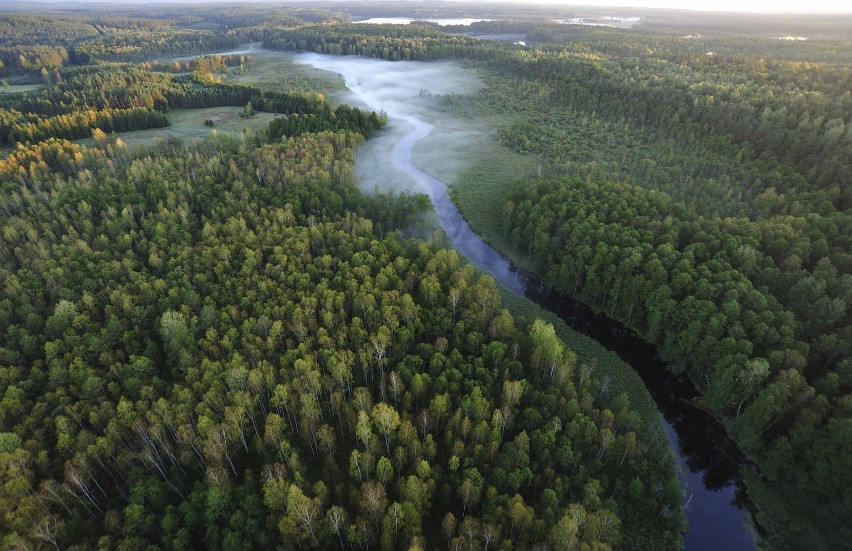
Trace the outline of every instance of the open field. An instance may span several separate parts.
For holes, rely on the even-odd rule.
[[[164,128],[142,130],[123,133],[119,134],[120,139],[129,145],[148,143],[158,139],[177,138],[189,141],[208,137],[212,131],[237,134],[247,130],[253,132],[264,129],[275,116],[270,113],[257,112],[253,117],[245,119],[240,116],[244,109],[240,107],[214,107],[210,108],[173,110],[167,114],[171,126]],[[87,145],[91,145],[95,142],[90,138],[77,141]],[[214,120],[213,129],[203,124],[207,119]]]
[[[0,78],[0,93],[10,93],[30,91],[35,90],[42,87],[42,83],[30,75],[18,72],[14,72],[4,77]]]
[[[228,82],[250,85],[263,90],[309,92],[318,91],[330,96],[337,95],[345,89],[342,79],[331,73],[294,63],[291,54],[254,48],[245,54],[252,59],[244,72],[240,73],[234,68],[230,69]],[[156,139],[177,138],[187,140],[202,139],[210,135],[212,130],[234,134],[246,131],[257,131],[265,128],[274,117],[271,113],[258,112],[248,120],[239,116],[243,111],[243,107],[212,107],[199,109],[181,109],[170,111],[167,115],[170,122],[170,127],[121,133],[120,138],[129,145],[148,143]],[[16,90],[34,89],[38,86],[12,86]],[[88,138],[77,141],[90,146],[94,143],[92,139]],[[208,118],[214,122],[213,129],[203,124]]]
[[[35,90],[41,87],[41,85],[33,84],[11,84],[11,82],[9,86],[0,86],[0,93],[8,93],[23,92]]]
[[[279,91],[291,91],[304,92],[317,91],[330,95],[342,92],[346,89],[343,80],[337,75],[304,65],[293,63],[293,54],[259,49],[254,49],[248,56],[252,59],[244,72],[239,74],[235,68],[229,70],[228,82],[254,86],[262,90]]]
[[[504,240],[501,225],[506,190],[512,182],[526,177],[536,170],[536,160],[533,156],[520,154],[500,145],[494,138],[483,142],[474,153],[469,167],[461,173],[456,181],[451,182],[450,195],[457,207],[474,230],[494,247],[508,255],[518,264],[523,265],[522,260],[511,245]]]

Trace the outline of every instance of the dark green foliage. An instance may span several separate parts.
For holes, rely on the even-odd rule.
[[[475,39],[434,30],[429,26],[373,25],[337,25],[330,27],[324,26],[306,27],[274,35],[263,42],[264,47],[283,50],[308,51],[338,55],[358,55],[395,60],[431,60],[444,59],[462,56],[479,41]]]
[[[656,345],[677,371],[688,375],[702,392],[704,403],[723,419],[745,452],[759,463],[764,477],[748,477],[760,510],[757,518],[769,529],[768,545],[786,548],[842,546],[850,537],[842,516],[852,505],[841,491],[852,455],[845,429],[849,419],[852,278],[850,191],[852,136],[849,131],[849,18],[779,18],[746,24],[720,16],[713,24],[651,19],[643,33],[562,25],[528,25],[526,40],[536,48],[467,41],[464,37],[444,35],[433,26],[302,31],[266,41],[270,47],[400,59],[466,59],[491,70],[490,85],[472,105],[483,116],[501,115],[501,141],[518,151],[539,156],[540,182],[521,182],[505,194],[504,236],[526,262],[560,288],[633,327]],[[795,23],[811,41],[793,44],[776,38]],[[699,36],[715,26],[727,28],[729,35]]]
[[[368,138],[385,123],[385,118],[376,114],[375,112],[369,113],[344,105],[340,105],[331,112],[316,114],[311,113],[297,114],[277,118],[270,123],[267,133],[268,140],[277,140],[284,136],[296,136],[306,133],[313,133],[325,131],[356,131]]]
[[[120,132],[168,126],[168,118],[163,114],[171,108],[186,108],[252,105],[252,110],[283,114],[300,114],[300,117],[279,119],[271,128],[270,138],[274,140],[286,135],[327,130],[356,131],[369,138],[385,121],[379,115],[342,105],[333,110],[318,95],[263,91],[252,87],[216,82],[204,72],[193,77],[151,72],[142,68],[106,65],[93,68],[88,67],[67,71],[64,82],[31,92],[0,98],[0,143],[34,143],[51,137],[69,139],[87,138],[95,127],[105,132]]]
[[[848,539],[850,270],[849,42],[837,41],[843,22],[814,22],[813,42],[787,45],[770,37],[728,35],[687,39],[692,30],[651,20],[641,33],[524,22],[482,22],[473,33],[525,33],[533,49],[448,34],[433,26],[347,26],[348,16],[312,9],[243,7],[234,10],[100,7],[91,15],[0,17],[0,74],[45,84],[43,88],[0,98],[0,141],[17,148],[0,165],[0,530],[7,546],[250,549],[316,547],[438,548],[439,546],[676,548],[681,543],[677,488],[669,459],[648,446],[649,414],[643,422],[621,395],[601,403],[587,372],[545,323],[514,321],[489,278],[479,275],[450,252],[407,241],[394,233],[415,221],[424,204],[423,196],[364,198],[353,185],[352,158],[363,137],[369,137],[385,122],[380,115],[330,105],[317,94],[289,94],[224,83],[229,67],[244,66],[237,56],[130,64],[155,57],[228,49],[254,39],[268,47],[395,59],[462,59],[489,71],[489,86],[473,107],[485,117],[500,112],[506,123],[497,129],[506,146],[540,157],[540,175],[507,191],[504,233],[530,264],[558,286],[630,325],[659,346],[674,368],[695,380],[705,404],[722,417],[745,452],[761,466],[748,480],[770,546],[841,547]],[[89,137],[94,129],[117,132],[166,125],[168,109],[183,107],[246,106],[280,115],[265,132],[243,144],[219,138],[196,146],[165,143],[141,155],[96,132],[97,148],[83,148],[57,138]]]
[[[41,90],[3,97],[3,139],[17,148],[0,166],[0,201],[3,211],[0,307],[0,424],[12,432],[0,433],[0,535],[8,546],[235,549],[380,546],[384,549],[433,548],[447,542],[525,548],[566,536],[593,548],[676,549],[683,527],[670,456],[636,441],[654,422],[627,415],[627,398],[598,405],[588,381],[574,378],[575,358],[541,321],[519,327],[501,306],[494,280],[477,273],[455,253],[400,238],[397,232],[417,221],[428,199],[418,195],[363,197],[353,182],[354,149],[384,124],[384,117],[345,106],[330,107],[320,95],[268,92],[218,81],[235,59],[210,57],[197,61],[62,67]],[[246,141],[217,138],[190,147],[174,140],[135,153],[102,132],[154,126],[170,108],[228,105],[281,114],[266,131]],[[155,38],[161,53],[228,44],[212,31],[171,32],[135,19],[107,18],[99,22],[127,30],[103,39],[65,39],[74,64],[99,56],[131,58],[149,51]],[[641,503],[613,497],[636,478],[660,489]],[[61,139],[91,134],[98,145],[90,150]],[[299,16],[324,19],[326,14],[296,9]]]
[[[356,134],[307,134],[254,148],[220,139],[191,148],[165,143],[152,155],[134,159],[121,150],[108,150],[107,167],[90,166],[75,176],[42,169],[29,184],[35,194],[6,190],[2,203],[20,206],[4,223],[3,292],[3,423],[27,440],[23,451],[11,440],[2,453],[26,453],[24,493],[5,496],[15,511],[2,525],[11,542],[48,535],[65,545],[89,546],[100,538],[112,545],[251,549],[275,544],[325,547],[339,541],[332,516],[341,513],[340,538],[346,547],[383,540],[389,548],[432,547],[444,538],[434,528],[448,511],[463,520],[453,538],[473,529],[525,548],[550,536],[545,520],[570,507],[576,517],[606,527],[579,534],[580,540],[634,548],[675,548],[679,540],[680,516],[670,513],[679,494],[660,492],[628,516],[617,500],[597,500],[636,479],[665,482],[671,474],[670,458],[651,459],[634,435],[641,427],[597,406],[587,387],[575,387],[573,358],[540,321],[522,330],[503,309],[493,280],[474,271],[453,252],[390,238],[379,240],[371,222],[352,212],[409,209],[387,197],[382,207],[357,192],[350,174]],[[450,315],[453,288],[461,295]],[[551,469],[551,457],[560,457],[561,469]],[[34,198],[50,191],[49,205]]]
[[[772,483],[774,499],[808,496],[827,523],[838,522],[847,496],[836,491],[838,473],[845,471],[849,456],[842,381],[849,377],[840,361],[834,374],[822,374],[836,383],[809,385],[805,338],[825,340],[824,330],[849,331],[842,314],[831,314],[832,305],[844,299],[824,297],[825,286],[805,275],[798,287],[810,306],[797,313],[802,323],[767,289],[755,286],[748,273],[732,263],[746,246],[758,251],[759,244],[723,234],[718,227],[708,226],[659,194],[621,184],[562,179],[520,183],[511,196],[513,206],[505,223],[511,242],[528,253],[536,269],[560,288],[628,323],[647,339],[659,345],[661,353],[677,371],[685,373],[695,380],[707,405],[720,413],[746,452],[760,461],[766,480],[750,479],[754,487]],[[795,474],[784,467],[792,462],[819,465],[815,472],[835,473],[825,478]],[[821,328],[810,336],[807,331],[816,315]],[[813,535],[806,531],[799,536],[813,541]]]

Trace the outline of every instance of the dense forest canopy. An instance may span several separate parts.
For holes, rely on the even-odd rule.
[[[563,538],[592,547],[672,548],[679,540],[678,489],[666,454],[655,457],[636,434],[646,429],[622,395],[608,408],[597,406],[585,371],[543,322],[520,328],[500,305],[494,282],[460,261],[458,254],[378,233],[372,221],[357,214],[374,210],[402,225],[417,213],[417,203],[403,196],[378,210],[356,190],[351,178],[352,149],[362,139],[359,134],[318,132],[255,146],[220,140],[193,147],[169,143],[141,157],[110,147],[66,173],[34,165],[25,189],[4,190],[4,315],[3,424],[15,430],[4,435],[4,531],[12,548],[43,542],[88,547],[224,548],[362,546],[431,548],[461,539],[527,546]]]
[[[655,344],[676,371],[690,376],[702,394],[702,402],[724,421],[745,452],[759,463],[760,473],[746,475],[770,546],[797,548],[842,546],[848,539],[843,520],[852,507],[839,482],[852,460],[850,325],[849,302],[852,298],[850,187],[852,148],[849,18],[772,18],[765,24],[734,22],[725,16],[697,24],[651,17],[634,31],[530,22],[522,45],[475,40],[474,34],[518,33],[519,23],[488,22],[453,28],[453,36],[434,25],[308,27],[267,40],[267,47],[402,59],[460,59],[491,70],[491,84],[472,105],[484,119],[495,122],[504,145],[539,158],[539,180],[501,189],[503,221],[492,225],[491,239],[506,242],[515,255],[560,288],[624,322]]]
[[[684,527],[672,456],[656,416],[635,405],[627,394],[608,391],[608,376],[567,348],[547,322],[515,316],[502,307],[498,287],[452,251],[405,236],[427,207],[425,196],[363,195],[353,179],[354,151],[385,124],[385,116],[327,102],[319,92],[275,92],[227,82],[251,60],[241,54],[172,58],[220,50],[292,28],[349,21],[349,16],[319,10],[243,7],[227,14],[212,8],[135,10],[103,6],[82,14],[0,15],[4,77],[40,86],[0,95],[0,141],[11,150],[0,166],[0,543],[9,549],[371,549],[677,549]],[[278,114],[264,131],[240,136],[216,135],[194,144],[173,139],[128,149],[119,133],[167,125],[173,109],[224,106]],[[92,136],[90,147],[69,140]]]
[[[475,96],[444,101],[493,128],[502,145],[537,161],[531,178],[488,190],[493,207],[477,229],[561,290],[622,321],[655,345],[676,373],[687,376],[757,468],[744,473],[766,548],[839,549],[848,543],[852,457],[852,195],[852,22],[849,17],[738,16],[648,12],[632,30],[553,23],[585,13],[562,8],[392,5],[319,8],[198,6],[141,8],[109,5],[0,14],[0,146],[11,152],[0,164],[0,332],[0,535],[10,548],[249,548],[300,547],[623,549],[678,548],[683,525],[670,456],[627,396],[604,396],[585,366],[540,321],[516,319],[500,306],[495,284],[448,251],[402,237],[425,206],[423,197],[362,196],[353,181],[354,150],[384,125],[384,116],[330,103],[315,91],[283,92],[228,82],[250,62],[250,54],[214,55],[256,41],[271,49],[424,61],[452,58],[482,71],[488,84]],[[282,115],[255,136],[127,149],[113,133],[167,126],[172,109],[227,106]],[[493,20],[468,26],[352,24],[367,16],[477,16]],[[94,136],[92,148],[70,141]]]

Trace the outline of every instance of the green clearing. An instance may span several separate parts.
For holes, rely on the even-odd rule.
[[[450,184],[450,196],[465,219],[480,236],[495,248],[508,255],[517,263],[522,264],[520,255],[504,238],[501,229],[501,214],[504,209],[506,191],[511,183],[526,177],[536,169],[536,160],[533,156],[520,154],[509,149],[492,139],[486,141],[475,151],[470,167],[462,172],[457,181]]]
[[[40,88],[44,85],[39,80],[30,75],[19,72],[14,72],[0,79],[0,93],[10,93],[32,91]]]
[[[211,108],[172,110],[167,115],[171,125],[165,128],[151,129],[119,133],[120,139],[128,145],[147,143],[160,139],[176,138],[189,141],[206,138],[213,132],[239,134],[246,130],[253,132],[264,129],[275,116],[270,113],[257,112],[253,117],[247,118],[240,117],[245,108],[240,107],[213,107]],[[87,145],[94,145],[94,139],[87,138],[76,142]],[[215,123],[212,128],[205,126],[204,122],[209,119]]]
[[[0,85],[0,93],[8,93],[25,92],[35,90],[41,87],[41,85],[35,84],[11,84],[10,82],[9,86]]]
[[[311,92],[316,91],[329,95],[341,92],[346,89],[339,75],[293,63],[292,54],[255,49],[247,57],[251,59],[244,72],[239,73],[236,68],[231,68],[228,78],[228,82],[253,86],[265,91]],[[197,109],[175,109],[166,114],[171,126],[164,128],[142,130],[122,133],[118,136],[128,145],[147,143],[160,139],[176,138],[190,141],[207,138],[212,131],[239,134],[245,131],[255,132],[264,129],[275,116],[270,113],[258,112],[251,118],[242,118],[243,107],[212,107]],[[12,86],[15,91],[38,88],[38,85],[29,86]],[[94,140],[88,138],[76,141],[86,145],[94,145]],[[213,128],[203,125],[207,119],[214,120]],[[191,59],[185,57],[172,59]]]
[[[253,86],[265,91],[306,92],[318,91],[326,95],[343,92],[346,88],[342,79],[334,73],[301,65],[294,62],[292,54],[259,49],[255,49],[249,54],[245,54],[251,59],[245,71],[240,74],[236,68],[231,68],[229,72],[228,81],[234,83]]]

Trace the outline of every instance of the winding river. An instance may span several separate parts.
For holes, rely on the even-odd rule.
[[[404,96],[417,88],[418,83],[411,69],[413,62],[398,63],[362,58],[344,58],[311,54],[299,54],[296,61],[340,74],[353,95],[347,99],[387,114],[392,141],[390,159],[397,171],[403,173],[431,198],[440,224],[455,248],[472,262],[513,292],[526,297],[556,314],[572,328],[597,340],[637,370],[664,417],[666,430],[682,468],[680,478],[684,493],[683,507],[689,526],[685,538],[685,551],[749,551],[755,549],[745,510],[748,504],[740,473],[745,464],[745,459],[720,425],[712,416],[690,404],[697,394],[692,384],[669,373],[653,347],[622,325],[555,291],[533,274],[520,269],[504,256],[489,246],[470,228],[448,196],[445,184],[422,170],[412,162],[412,148],[433,132],[433,126],[412,113]],[[435,75],[420,76],[423,82],[434,84]],[[382,161],[375,159],[366,162],[387,163],[387,157]],[[439,64],[428,64],[430,72]],[[408,86],[396,86],[403,80]]]

